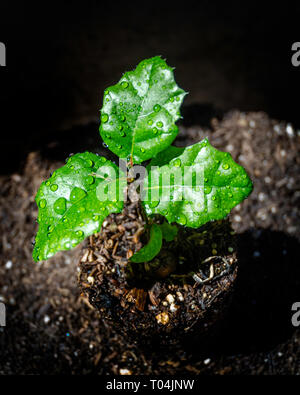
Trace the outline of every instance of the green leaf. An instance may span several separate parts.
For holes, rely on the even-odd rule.
[[[111,213],[119,213],[123,207],[123,200],[120,194],[126,184],[126,178],[121,175],[117,166],[103,157],[87,152],[78,154],[69,158],[66,165],[56,170],[48,180],[42,183],[36,196],[36,200],[39,210],[38,218],[39,228],[33,253],[34,261],[46,260],[60,250],[68,250],[80,243],[85,237],[100,231],[103,220]]]
[[[176,236],[178,232],[178,230],[177,226],[169,224],[169,223],[165,221],[163,224],[159,225],[162,231],[162,237],[168,242],[173,241]]]
[[[157,56],[143,61],[137,66],[135,70],[124,74],[119,83],[106,89],[101,112],[101,118],[100,133],[104,142],[108,145],[109,149],[123,159],[131,159],[133,163],[140,163],[153,157],[172,143],[178,133],[178,127],[174,124],[180,117],[179,109],[186,92],[179,88],[174,80],[173,69],[168,66],[164,60]]]
[[[153,223],[150,229],[150,238],[148,244],[146,245],[133,255],[130,259],[130,261],[137,263],[146,262],[150,261],[160,252],[162,244],[162,231],[159,225]]]
[[[211,220],[218,220],[224,218],[230,211],[234,207],[247,197],[251,192],[253,187],[251,181],[243,167],[234,162],[230,154],[219,151],[212,146],[206,138],[204,140],[194,145],[184,148],[170,147],[156,156],[147,167],[148,175],[144,183],[143,205],[148,215],[159,214],[165,216],[170,223],[174,222],[191,227],[196,228]]]

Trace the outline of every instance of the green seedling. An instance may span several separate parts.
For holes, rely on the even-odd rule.
[[[149,243],[131,257],[131,261],[136,263],[150,261],[160,252],[162,245],[175,239],[179,226],[198,228],[208,222],[225,218],[233,208],[247,197],[252,192],[252,183],[245,170],[233,160],[230,154],[216,149],[206,139],[188,147],[180,148],[171,145],[179,132],[176,122],[180,117],[180,107],[186,94],[175,82],[173,71],[159,56],[141,62],[134,71],[125,73],[117,84],[105,89],[101,116],[100,133],[105,145],[122,160],[120,167],[105,158],[89,152],[80,153],[69,157],[65,165],[54,172],[50,178],[42,183],[36,195],[36,201],[39,209],[38,218],[39,228],[33,253],[34,261],[46,260],[59,251],[71,249],[92,234],[100,232],[103,221],[110,213],[121,213],[129,184],[133,185],[136,181],[136,177],[132,171],[144,162],[148,161],[143,178],[139,182],[137,189],[147,224]],[[157,221],[157,216],[164,220]]]

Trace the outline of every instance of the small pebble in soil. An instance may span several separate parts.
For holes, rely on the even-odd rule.
[[[95,280],[94,281],[94,277],[90,276],[89,277],[88,275],[87,280],[90,284],[93,284]]]
[[[269,184],[270,182],[271,184],[272,179],[268,176],[267,175],[264,179],[265,183]]]
[[[45,315],[44,318],[44,323],[47,324],[50,322],[50,317],[47,315]]]
[[[180,306],[178,306],[173,303],[170,305],[170,310],[172,313],[177,311],[179,307]]]
[[[263,201],[265,200],[265,194],[262,192],[261,191],[258,195],[258,200],[262,202]]]
[[[166,299],[169,304],[173,304],[175,300],[174,296],[172,294],[168,294],[166,298]]]
[[[124,368],[119,370],[121,376],[122,375],[132,375],[132,372],[128,369]]]
[[[179,292],[176,292],[177,297],[180,302],[183,302],[184,300],[184,298],[181,292],[177,291]]]
[[[202,362],[206,365],[208,365],[211,361],[211,359],[209,358],[206,359]]]
[[[5,267],[5,268],[9,270],[10,269],[11,269],[13,264],[12,261],[11,262],[10,260],[6,262]]]
[[[156,316],[156,318],[157,322],[161,324],[165,325],[169,323],[169,317],[168,313],[164,312],[161,313]]]
[[[294,137],[294,131],[292,126],[290,125],[292,124],[287,124],[286,131],[287,135],[290,137]]]

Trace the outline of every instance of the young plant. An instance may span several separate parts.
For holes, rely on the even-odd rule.
[[[219,151],[212,146],[207,139],[185,148],[179,148],[171,145],[178,133],[176,122],[180,117],[179,109],[186,93],[178,87],[174,79],[173,71],[160,56],[142,61],[134,71],[126,72],[118,83],[105,90],[101,115],[100,134],[106,146],[115,154],[125,161],[126,165],[120,167],[103,157],[87,152],[76,154],[68,158],[66,165],[56,170],[49,179],[41,184],[36,196],[36,201],[39,209],[38,218],[39,228],[33,253],[34,261],[46,260],[61,250],[69,250],[91,234],[100,232],[103,221],[109,214],[121,212],[124,206],[125,194],[129,185],[138,182],[135,169],[143,162],[151,160],[144,169],[144,176],[138,180],[140,202],[147,220],[149,243],[131,257],[132,262],[146,262],[152,260],[160,251],[163,241],[168,242],[173,240],[180,225],[194,228],[198,228],[209,221],[222,219],[228,215],[231,210],[252,192],[252,183],[245,170],[233,160],[230,154]],[[157,214],[165,218],[163,224],[155,221]]]

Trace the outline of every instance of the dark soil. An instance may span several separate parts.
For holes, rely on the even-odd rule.
[[[83,251],[79,267],[79,283],[83,292],[88,298],[90,303],[98,309],[102,317],[108,319],[113,326],[140,343],[150,342],[152,346],[155,341],[161,344],[173,344],[192,334],[198,338],[208,331],[215,322],[220,321],[227,309],[237,274],[234,234],[228,220],[212,222],[196,230],[180,227],[178,234],[173,242],[165,243],[160,253],[152,262],[133,264],[127,260],[144,244],[141,240],[143,235],[144,223],[137,203],[127,203],[122,213],[110,215],[104,223],[102,230],[99,234],[90,237],[88,245]],[[198,276],[195,281],[193,274]],[[203,285],[200,281],[206,281]]]
[[[207,136],[215,147],[231,152],[234,158],[246,168],[254,183],[254,190],[251,196],[233,211],[230,218],[237,235],[237,248],[239,267],[234,297],[222,328],[211,342],[197,345],[188,341],[181,345],[165,347],[142,347],[117,331],[93,309],[87,299],[81,296],[76,280],[77,265],[83,245],[67,253],[60,253],[44,264],[34,264],[31,257],[33,239],[36,229],[35,219],[38,214],[33,197],[40,183],[51,171],[63,163],[47,159],[48,155],[30,154],[24,172],[1,177],[0,218],[1,241],[0,298],[7,306],[7,326],[0,329],[0,374],[55,374],[59,373],[86,374],[90,373],[105,374],[206,374],[300,374],[300,331],[291,325],[291,305],[300,299],[299,228],[300,173],[299,136],[289,124],[271,120],[265,113],[248,113],[234,112],[226,115],[222,121],[213,120],[211,130],[195,126],[183,127],[177,141],[179,145],[191,144]],[[52,150],[57,152],[67,150],[54,142]],[[95,125],[95,141],[97,141],[97,126]]]

